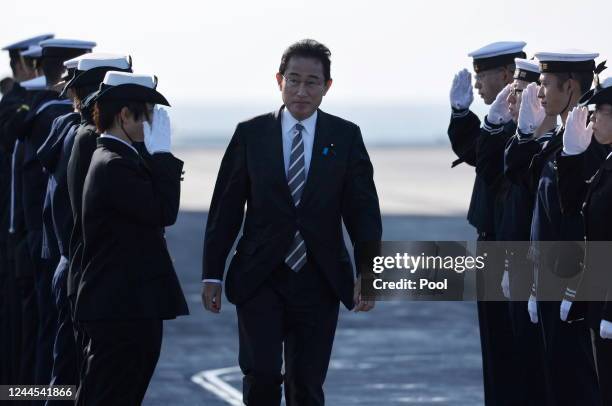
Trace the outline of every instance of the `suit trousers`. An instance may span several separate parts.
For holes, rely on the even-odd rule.
[[[163,321],[159,319],[141,319],[132,320],[82,321],[81,326],[85,331],[89,340],[87,351],[77,395],[76,405],[86,406],[119,405],[132,406],[141,404],[158,361],[161,349],[163,329]]]
[[[284,263],[276,269],[261,287],[257,289],[253,296],[237,307],[239,331],[239,364],[244,375],[243,384],[243,399],[247,406],[266,406],[281,405],[281,383],[284,382],[286,405],[294,406],[324,405],[323,386],[328,368],[339,312],[339,300],[325,278],[309,258],[299,273],[294,272]],[[284,355],[284,377],[281,373]]]
[[[593,353],[590,329],[585,319],[568,323],[560,320],[560,301],[538,302],[538,316],[545,347],[545,361],[546,373],[550,378],[553,400],[548,403],[556,406],[575,405],[587,406],[600,404],[600,398]]]

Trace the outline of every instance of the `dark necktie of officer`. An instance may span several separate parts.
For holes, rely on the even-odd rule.
[[[287,173],[288,184],[295,206],[299,205],[306,180],[304,152],[304,146],[302,136],[302,132],[304,128],[302,124],[299,123],[295,125],[295,134],[292,143],[289,166]],[[302,268],[306,261],[306,247],[303,239],[298,229],[295,235],[292,243],[289,249],[288,254],[285,258],[285,262],[294,272],[298,272]]]

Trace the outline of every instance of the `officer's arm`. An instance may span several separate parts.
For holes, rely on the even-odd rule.
[[[168,153],[154,154],[150,164],[152,174],[150,178],[143,176],[141,171],[135,163],[126,159],[111,159],[106,167],[106,190],[109,191],[111,206],[119,213],[127,216],[132,220],[144,224],[162,227],[174,224],[178,214],[180,198],[180,185],[183,162]]]
[[[472,166],[476,166],[477,148],[477,142],[480,135],[480,127],[481,123],[479,118],[471,111],[467,109],[461,110],[453,109],[450,122],[448,129],[448,134],[451,146],[458,158],[453,164],[453,167],[463,162]]]

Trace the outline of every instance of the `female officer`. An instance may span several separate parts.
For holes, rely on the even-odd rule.
[[[597,142],[607,146],[612,145],[612,78],[608,78],[600,85],[596,79],[596,86],[582,97],[581,106],[573,109],[568,117],[563,138],[563,156],[558,158],[560,195],[564,211],[575,212],[582,210],[587,246],[585,260],[585,270],[577,290],[567,289],[565,302],[569,304],[576,299],[587,302],[577,302],[568,309],[561,308],[561,318],[570,320],[585,316],[590,323],[592,329],[600,333],[593,336],[600,388],[603,405],[612,405],[612,389],[609,384],[612,378],[612,302],[606,302],[606,297],[612,293],[609,277],[610,242],[612,241],[612,217],[611,213],[612,191],[612,157],[610,153],[594,176],[585,182],[584,170],[586,157],[585,152],[594,137]],[[588,111],[585,105],[596,105],[595,110],[587,124]],[[581,313],[585,308],[586,303],[586,313]]]
[[[156,79],[150,76],[108,71],[94,97],[94,120],[100,134],[85,181],[83,196],[83,231],[84,245],[82,263],[83,268],[76,299],[75,316],[85,331],[88,343],[83,375],[77,397],[78,405],[141,404],[159,356],[162,338],[162,320],[188,314],[187,306],[166,246],[163,229],[175,222],[179,208],[180,184],[183,163],[170,153],[170,125],[167,113],[154,104],[170,105],[156,89]],[[150,156],[142,157],[132,144],[143,140]]]

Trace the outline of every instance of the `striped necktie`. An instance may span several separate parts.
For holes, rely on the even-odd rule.
[[[295,206],[299,204],[306,181],[304,151],[304,146],[302,136],[302,132],[304,128],[302,124],[299,123],[295,125],[295,131],[292,143],[289,164],[289,168],[287,172],[287,178],[289,187]],[[295,234],[293,241],[285,258],[285,262],[294,272],[298,272],[302,268],[306,261],[306,247],[303,239],[298,229]]]

